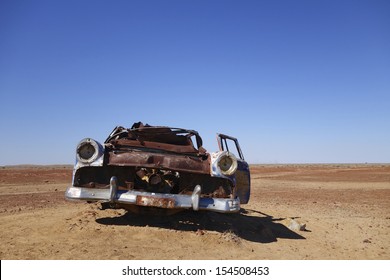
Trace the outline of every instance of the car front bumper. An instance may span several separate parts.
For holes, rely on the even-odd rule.
[[[134,190],[124,191],[117,189],[117,179],[113,176],[110,181],[110,189],[105,189],[85,188],[73,186],[68,187],[65,194],[66,199],[73,200],[97,201],[124,204],[130,204],[148,207],[152,207],[178,209],[183,208],[183,209],[204,210],[226,213],[234,213],[240,211],[240,203],[239,198],[232,199],[228,198],[208,198],[200,197],[201,190],[201,186],[197,185],[191,195],[156,193],[138,191]]]

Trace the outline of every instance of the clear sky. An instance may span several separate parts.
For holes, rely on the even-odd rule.
[[[339,163],[390,162],[390,1],[325,1],[261,0],[155,1],[149,0],[81,1],[0,0],[0,165],[23,164],[73,164],[77,142],[87,136],[102,142],[116,125],[128,127],[137,122],[195,129],[201,134],[208,150],[216,150],[215,133],[219,132],[236,136],[249,163]]]

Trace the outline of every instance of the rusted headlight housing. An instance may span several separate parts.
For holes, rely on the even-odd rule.
[[[225,152],[221,154],[217,160],[217,165],[221,173],[226,176],[230,176],[234,174],[236,172],[238,165],[236,157],[235,158],[234,154],[227,152]]]
[[[76,156],[78,161],[88,164],[93,162],[102,155],[103,147],[96,141],[90,138],[86,138],[82,140],[81,140],[77,147]]]

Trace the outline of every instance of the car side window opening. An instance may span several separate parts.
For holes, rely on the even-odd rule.
[[[218,134],[219,138],[220,150],[224,151],[228,151],[228,152],[233,154],[237,157],[243,160],[244,160],[244,158],[239,145],[237,139],[234,138],[226,135]]]

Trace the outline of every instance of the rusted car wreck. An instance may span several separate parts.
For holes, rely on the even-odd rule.
[[[160,208],[175,210],[185,209],[206,210],[227,213],[232,213],[240,211],[240,204],[248,203],[250,195],[250,179],[249,166],[245,161],[237,139],[223,134],[216,134],[220,150],[209,154],[203,147],[202,140],[197,131],[170,127],[144,125],[140,122],[135,124],[129,129],[119,126],[114,129],[105,141],[103,145],[90,138],[83,139],[77,146],[76,155],[76,162],[74,167],[72,185],[67,188],[65,196],[70,200],[100,201],[114,208],[122,208],[133,211],[147,208],[151,210]]]

